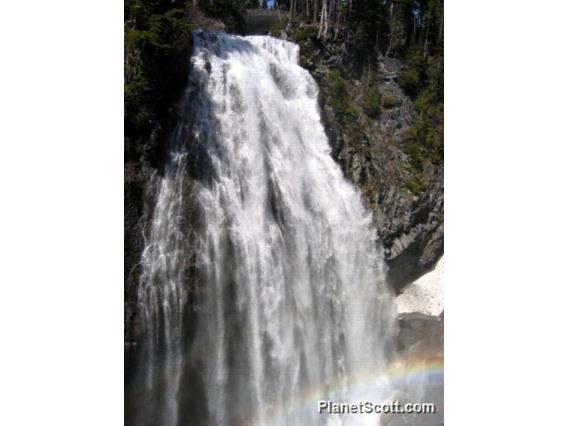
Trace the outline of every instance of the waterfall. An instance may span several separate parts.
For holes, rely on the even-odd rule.
[[[144,338],[142,375],[145,390],[136,424],[169,425],[201,424],[215,426],[252,425],[378,425],[376,415],[343,415],[317,414],[317,399],[330,399],[336,402],[381,401],[389,395],[388,377],[383,376],[395,323],[392,296],[385,283],[384,265],[369,213],[364,207],[359,193],[344,177],[334,160],[320,119],[317,83],[298,63],[299,49],[295,44],[265,36],[242,37],[198,30],[194,35],[194,51],[184,119],[179,123],[172,137],[168,163],[161,178],[152,223],[142,258],[142,274],[139,289],[139,308]]]

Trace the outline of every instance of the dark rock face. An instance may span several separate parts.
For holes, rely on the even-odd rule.
[[[323,121],[331,144],[333,156],[341,166],[346,176],[361,189],[366,203],[372,212],[377,231],[385,250],[385,257],[389,267],[388,280],[397,293],[425,273],[433,269],[436,263],[443,254],[443,178],[443,165],[435,165],[426,160],[421,171],[414,170],[403,148],[405,131],[412,125],[415,115],[413,104],[395,81],[402,64],[398,59],[383,57],[379,58],[378,71],[371,86],[356,66],[359,62],[350,57],[343,44],[323,43],[312,39],[300,42],[302,64],[309,70],[320,85],[320,100]],[[326,87],[326,77],[333,68],[341,70],[351,91],[351,101],[358,112],[356,120],[347,121],[332,106],[333,100]],[[370,86],[379,92],[383,100],[379,115],[367,116],[360,107]],[[411,192],[409,183],[418,176],[424,187],[421,191]]]
[[[408,210],[395,212],[390,218],[386,216],[386,220],[378,223],[379,229],[379,234],[388,237],[383,240],[387,245],[386,255],[389,266],[389,280],[398,292],[425,273],[433,269],[443,253],[443,170],[438,170],[436,175],[432,176],[432,183],[430,189],[416,199],[412,198],[410,203],[403,199],[385,199],[384,204],[386,209],[408,206]]]

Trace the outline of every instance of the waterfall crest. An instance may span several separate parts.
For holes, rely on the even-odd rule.
[[[145,339],[144,379],[149,401],[147,411],[139,416],[138,424],[168,425],[199,424],[220,426],[247,425],[376,425],[379,419],[372,415],[325,415],[317,413],[317,399],[331,399],[337,402],[378,401],[388,396],[388,380],[380,375],[386,363],[394,321],[393,299],[385,283],[384,265],[368,213],[357,190],[345,179],[333,159],[321,121],[317,102],[318,86],[307,71],[298,65],[298,45],[265,36],[242,37],[199,31],[195,33],[188,102],[191,106],[191,120],[180,123],[172,139],[170,159],[160,183],[150,234],[143,254],[139,304]],[[192,175],[195,166],[204,170],[197,178]],[[194,423],[186,423],[183,418],[193,418]]]

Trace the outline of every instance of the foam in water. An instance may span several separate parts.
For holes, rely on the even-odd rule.
[[[368,372],[380,371],[386,364],[394,320],[392,297],[385,283],[383,263],[369,215],[354,187],[346,181],[333,159],[321,122],[317,101],[318,87],[308,72],[298,65],[298,45],[264,36],[241,37],[200,31],[195,33],[195,48],[187,102],[192,107],[191,120],[180,124],[173,138],[170,159],[160,185],[151,229],[142,260],[143,272],[138,294],[145,337],[144,376],[146,391],[137,424],[180,425],[188,411],[199,411],[197,425],[376,425],[380,419],[372,415],[318,415],[316,399],[332,399],[337,402],[382,401],[388,396],[388,380],[379,376],[363,389],[353,384]],[[192,304],[191,339],[184,321],[190,299]],[[207,172],[190,180],[190,168],[196,163]],[[196,280],[188,285],[188,268],[193,261]],[[189,208],[198,219],[189,223]]]

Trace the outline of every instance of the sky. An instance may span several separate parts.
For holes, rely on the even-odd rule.
[[[275,6],[274,5],[275,0],[267,0],[267,6],[270,10],[271,9]],[[259,5],[263,4],[262,3],[262,0],[259,0]]]

